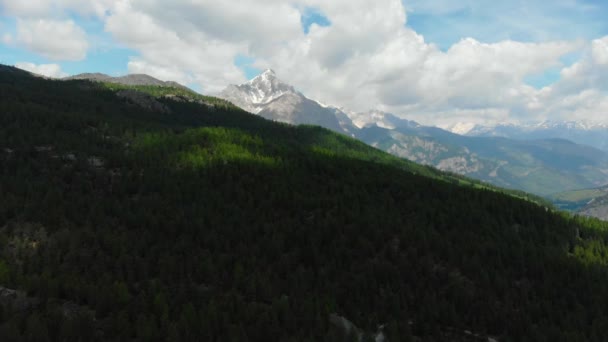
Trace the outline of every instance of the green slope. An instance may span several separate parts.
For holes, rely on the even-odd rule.
[[[145,101],[157,101],[168,110],[153,111],[105,86],[82,81],[58,82],[35,78],[11,68],[1,67],[0,76],[0,340],[277,341],[348,341],[342,329],[330,320],[333,313],[347,318],[369,335],[383,323],[388,341],[466,341],[490,335],[501,341],[603,341],[607,327],[608,237],[604,223],[564,217],[536,204],[420,166],[397,159],[354,140],[311,126],[296,127],[268,122],[225,103],[202,97],[199,102],[167,96],[166,89]]]

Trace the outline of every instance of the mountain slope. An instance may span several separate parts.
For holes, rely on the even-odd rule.
[[[577,213],[585,216],[594,217],[608,222],[608,195],[603,196],[599,197],[593,199],[584,207],[580,209]]]
[[[99,73],[85,73],[63,78],[65,80],[88,80],[98,82],[112,83],[130,86],[156,86],[171,87],[189,89],[178,83],[171,81],[162,81],[145,74],[132,74],[118,77],[114,77]]]
[[[369,126],[361,130],[357,135],[361,140],[398,156],[485,181],[499,186],[522,190],[542,195],[571,190],[598,186],[608,183],[608,154],[600,150],[558,139],[532,140],[516,140],[497,137],[471,137],[454,134],[439,128],[408,124],[404,124],[393,129],[385,129]]]
[[[605,334],[608,271],[607,226],[597,221],[568,219],[541,206],[487,189],[458,185],[458,179],[436,179],[409,172],[409,167],[432,171],[400,160],[357,141],[318,127],[285,125],[264,120],[217,99],[211,107],[193,97],[176,97],[172,88],[138,88],[169,109],[162,112],[120,96],[118,87],[84,81],[57,82],[37,78],[0,66],[0,250],[0,340],[263,341],[348,341],[344,322],[352,322],[365,340],[382,335],[389,341],[474,341],[490,337],[500,341],[523,340],[603,341]]]
[[[400,157],[503,187],[529,192],[544,196],[570,190],[600,186],[608,183],[608,152],[558,139],[509,139],[497,136],[461,136],[439,128],[424,126],[412,121],[402,119],[392,114],[376,111],[358,113],[341,110],[335,107],[322,105],[305,97],[291,86],[279,80],[272,70],[268,70],[243,85],[232,85],[221,93],[221,97],[245,109],[271,120],[293,124],[313,124],[355,137],[368,144]]]

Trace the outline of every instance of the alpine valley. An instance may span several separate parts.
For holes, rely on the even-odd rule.
[[[587,126],[569,124],[537,125],[532,127],[498,126],[493,128],[470,125],[451,127],[453,131],[467,134],[461,135],[436,127],[423,126],[413,121],[406,120],[392,114],[378,111],[354,112],[323,104],[307,98],[291,86],[280,81],[272,70],[267,70],[246,84],[229,86],[219,96],[251,112],[272,120],[294,124],[315,124],[354,137],[368,144],[402,158],[487,182],[502,187],[522,190],[544,196],[562,192],[608,185],[608,128],[604,126]],[[463,131],[463,126],[469,129]]]

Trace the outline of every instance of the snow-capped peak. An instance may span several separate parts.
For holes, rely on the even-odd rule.
[[[280,81],[276,76],[275,72],[272,69],[268,69],[244,85],[239,87],[247,88],[245,89],[250,95],[250,99],[253,104],[262,104],[267,103],[279,97],[288,92],[295,92],[294,88]]]
[[[287,93],[296,93],[295,89],[291,86],[283,82],[277,77],[275,72],[271,69],[266,69],[265,71],[251,80],[241,85],[232,85],[225,89],[220,95],[220,97],[228,99],[232,101],[236,104],[249,111],[254,113],[258,113],[262,110],[262,106],[271,102]]]
[[[608,128],[608,124],[599,122],[585,121],[554,121],[548,120],[535,125],[537,129],[558,129],[585,130],[604,129]]]

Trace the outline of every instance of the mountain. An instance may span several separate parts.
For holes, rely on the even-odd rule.
[[[145,74],[134,74],[118,77],[114,77],[100,73],[85,73],[63,78],[63,80],[88,80],[96,82],[102,82],[133,86],[154,86],[173,87],[187,89],[186,87],[176,82],[170,81],[162,81]]]
[[[372,126],[376,126],[387,129],[406,128],[416,128],[422,126],[414,121],[407,120],[400,118],[393,114],[384,112],[377,110],[370,110],[372,111],[358,113],[354,112],[349,112],[348,115],[356,126],[361,129]]]
[[[524,340],[605,341],[608,294],[605,285],[608,281],[608,226],[602,222],[554,213],[549,207],[397,158],[349,137],[319,127],[282,125],[246,112],[228,102],[172,87],[123,86],[79,80],[56,81],[33,77],[7,66],[0,68],[0,341],[331,341],[364,340],[405,341],[520,341]],[[126,89],[157,100],[166,110],[130,102],[118,93]]]
[[[512,124],[500,124],[492,126],[488,126],[460,124],[450,127],[453,132],[470,136],[484,136],[503,137],[512,139],[527,140],[557,138],[569,140],[579,144],[591,146],[608,152],[608,124],[586,122],[560,121],[546,121],[541,123],[520,125]]]
[[[570,190],[600,186],[608,183],[608,152],[548,136],[541,139],[511,139],[487,132],[482,134],[482,128],[464,124],[452,127],[452,129],[472,136],[463,136],[435,127],[424,126],[414,121],[403,119],[395,115],[376,110],[365,112],[355,112],[332,106],[328,106],[307,98],[289,85],[279,80],[271,69],[244,84],[228,86],[219,96],[240,107],[268,119],[293,124],[309,124],[322,126],[337,132],[346,134],[399,157],[484,181],[502,187],[516,189],[541,195],[547,195]],[[505,130],[511,127],[504,125]]]
[[[352,134],[355,128],[348,116],[336,108],[326,107],[315,101],[309,99],[289,85],[278,79],[274,71],[269,69],[245,84],[239,85],[230,85],[217,96],[231,102],[247,111],[257,114],[270,120],[293,124],[309,124],[321,126],[340,133]]]
[[[608,153],[591,147],[577,144],[561,139],[521,140],[498,137],[474,137],[458,135],[439,128],[412,124],[404,124],[391,129],[368,125],[355,135],[362,141],[398,156],[421,163],[434,166],[442,170],[458,173],[504,187],[523,190],[537,194],[544,195],[576,189],[600,186],[608,183]]]

